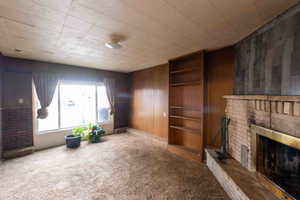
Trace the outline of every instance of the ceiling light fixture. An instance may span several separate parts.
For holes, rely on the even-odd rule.
[[[111,34],[110,37],[111,38],[110,42],[106,42],[105,45],[107,48],[114,49],[119,49],[123,47],[121,43],[121,42],[125,40],[127,38],[123,35],[114,33],[115,34]]]
[[[118,49],[122,48],[122,44],[121,46],[120,42],[115,42],[111,41],[113,42],[107,42],[106,41],[105,46],[111,49]]]
[[[15,52],[18,53],[22,53],[22,50],[18,49],[14,49]]]

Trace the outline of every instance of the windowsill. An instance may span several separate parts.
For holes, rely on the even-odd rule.
[[[83,126],[67,127],[69,128],[56,129],[52,130],[44,131],[37,132],[37,135],[49,134],[56,133],[65,133],[70,132],[71,134],[71,132],[74,128],[78,128],[85,127],[88,125],[83,125]],[[104,122],[98,123],[100,125],[106,125],[113,124],[113,121],[111,120],[107,121]]]

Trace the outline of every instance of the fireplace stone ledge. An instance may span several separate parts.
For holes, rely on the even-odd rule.
[[[236,160],[232,159],[228,159],[224,161],[218,161],[216,151],[212,149],[206,149],[207,166],[210,169],[230,198],[234,200],[280,200],[276,196],[272,194],[269,190],[262,185],[256,173],[249,171],[241,166]]]
[[[296,102],[300,102],[300,96],[283,96],[265,95],[227,95],[222,97],[225,99],[231,99],[248,100],[257,100],[274,101],[279,101]]]

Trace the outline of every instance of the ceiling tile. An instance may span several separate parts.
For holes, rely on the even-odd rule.
[[[72,16],[88,23],[94,24],[98,22],[101,17],[102,17],[101,14],[96,12],[95,10],[85,7],[77,2],[76,0],[72,5],[68,11],[68,15]]]
[[[30,0],[0,0],[0,6],[12,9],[17,9],[15,10],[24,11],[22,12],[26,11],[31,12],[31,10],[34,6],[34,3]]]
[[[164,63],[171,58],[203,49],[210,49],[230,45],[251,33],[255,29],[299,1],[295,0],[230,0],[226,1],[212,0],[154,0],[150,1],[144,0],[9,0],[0,0],[0,50],[4,55],[32,59],[111,70],[128,72]],[[120,49],[107,49],[104,44],[116,35],[123,38],[120,42],[124,47]],[[22,50],[22,52],[16,53],[15,48]]]
[[[4,24],[7,31],[9,33],[17,37],[25,38],[29,39],[29,38],[38,40],[47,39],[57,39],[57,38],[59,34],[58,32],[49,32],[51,31],[36,28],[36,27],[25,24],[20,23],[13,21],[4,19]]]
[[[92,28],[92,24],[71,16],[67,16],[65,21],[64,24],[65,27],[71,28],[77,31],[78,32],[86,33]]]
[[[49,7],[37,4],[34,4],[34,5],[31,9],[29,13],[34,16],[37,17],[45,18],[52,21],[57,22],[63,22],[68,13],[64,12],[61,12],[57,10],[50,8]]]
[[[66,12],[70,7],[72,2],[72,0],[31,0],[35,3],[49,8],[57,10]],[[27,0],[23,0],[25,1]]]

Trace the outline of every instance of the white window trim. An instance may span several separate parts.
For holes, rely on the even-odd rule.
[[[75,128],[87,127],[86,126],[88,125],[83,125],[79,126],[69,127],[65,128],[55,129],[43,131],[38,131],[37,129],[37,133],[40,134],[54,133],[59,132],[71,131]],[[104,122],[97,122],[97,124],[102,125],[109,125],[113,123],[113,120],[108,120]],[[111,118],[113,118],[112,116]],[[37,128],[38,130],[38,127]]]
[[[100,125],[109,125],[113,124],[114,120],[114,116],[112,115],[109,116],[109,120],[103,122],[99,122],[97,110],[98,102],[98,97],[97,86],[105,86],[103,85],[105,84],[97,82],[99,83],[95,83],[85,84],[88,85],[92,85],[96,86],[95,89],[95,96],[96,110],[95,108],[96,116],[96,123]],[[35,117],[34,116],[36,127],[36,131],[34,131],[38,134],[47,134],[60,132],[64,132],[71,131],[75,128],[78,128],[85,127],[88,125],[83,125],[70,127],[54,129],[50,130],[40,131],[38,129],[38,119]],[[78,84],[78,82],[64,81],[60,81],[57,86],[58,98],[57,96],[58,106],[58,127],[61,127],[61,123],[60,106],[60,84],[64,83],[71,84]],[[34,98],[34,108],[37,108],[37,103],[38,99],[36,93],[34,92],[35,93]]]

